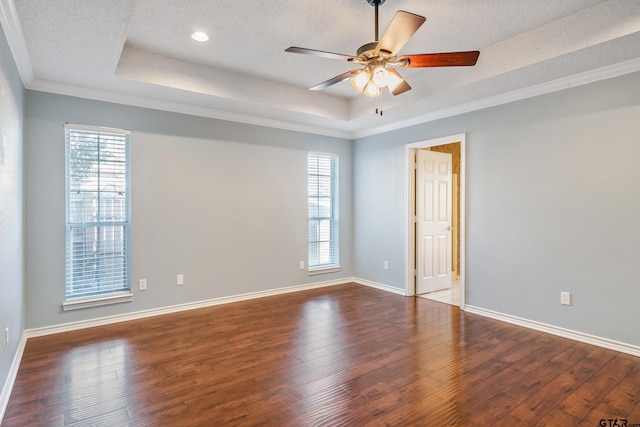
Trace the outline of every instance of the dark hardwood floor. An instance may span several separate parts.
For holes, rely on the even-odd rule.
[[[419,298],[408,298],[354,284],[348,284],[212,307],[44,337],[29,339],[2,426],[352,426],[385,425],[412,426],[573,426],[618,425],[640,423],[640,358],[461,312],[458,308]]]

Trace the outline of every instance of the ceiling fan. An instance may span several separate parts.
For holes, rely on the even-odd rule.
[[[310,88],[310,90],[321,90],[350,78],[352,86],[359,92],[371,97],[378,97],[382,88],[387,87],[393,95],[399,95],[411,89],[410,85],[405,81],[397,70],[387,66],[396,66],[402,68],[414,68],[464,66],[472,66],[476,64],[480,51],[414,54],[398,56],[398,52],[408,41],[426,20],[425,17],[401,10],[396,13],[380,40],[378,36],[378,7],[387,0],[365,0],[371,5],[375,7],[375,41],[361,46],[357,51],[357,55],[353,56],[297,47],[289,47],[284,51],[333,59],[344,60],[361,65],[363,68],[351,70]]]

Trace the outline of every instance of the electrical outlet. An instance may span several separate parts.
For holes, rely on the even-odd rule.
[[[384,268],[385,270],[389,270],[389,263],[388,261],[384,261]]]
[[[569,292],[561,292],[561,304],[564,305],[571,305],[571,293]]]
[[[140,279],[139,282],[139,290],[142,291],[146,290],[147,288],[147,280],[145,279]]]
[[[5,329],[5,347],[8,347],[10,340],[10,330],[8,326]]]
[[[300,270],[304,270],[305,268],[305,263],[304,261],[300,261],[299,264],[299,268]]]
[[[177,277],[176,282],[177,286],[181,286],[184,285],[184,276],[182,274],[178,274]]]

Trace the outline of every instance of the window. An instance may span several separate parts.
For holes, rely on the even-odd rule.
[[[330,154],[308,153],[308,229],[309,235],[308,246],[308,265],[310,271],[328,270],[339,268],[338,249],[338,157]]]
[[[113,302],[130,301],[130,183],[129,177],[130,149],[130,132],[122,130],[71,125],[65,125],[66,155],[66,261],[65,310]]]

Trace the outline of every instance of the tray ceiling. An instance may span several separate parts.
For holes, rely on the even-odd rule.
[[[374,40],[374,9],[365,0],[279,1],[249,0],[136,0],[84,1],[74,0],[1,0],[2,25],[27,88],[87,97],[239,121],[347,137],[361,136],[581,83],[579,76],[591,75],[590,80],[640,70],[640,2],[636,0],[429,0],[387,0],[380,8],[381,34],[399,9],[425,16],[427,21],[400,52],[405,54],[471,50],[481,50],[476,67],[417,69],[401,70],[413,90],[395,97],[387,93],[375,100],[356,93],[348,82],[339,83],[323,91],[307,91],[309,87],[356,67],[346,62],[285,52],[286,47],[297,46],[353,55],[360,46]],[[212,39],[205,43],[195,43],[187,35],[195,30],[206,31]],[[373,113],[378,106],[384,110],[383,117]]]

